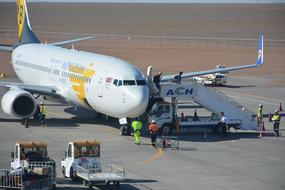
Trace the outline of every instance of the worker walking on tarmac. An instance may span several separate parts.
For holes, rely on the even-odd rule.
[[[261,104],[259,104],[259,107],[257,113],[257,117],[258,125],[260,129],[260,130],[264,131],[263,118],[263,105]]]
[[[132,126],[134,130],[134,134],[135,144],[139,145],[140,143],[140,136],[142,125],[141,121],[140,121],[137,119],[132,122]]]
[[[155,121],[156,120],[152,120],[151,124],[149,126],[149,130],[151,137],[152,146],[156,147],[156,143],[158,131],[159,130],[157,125]]]
[[[40,114],[39,112],[40,116],[40,120],[43,128],[44,126],[45,128],[46,122],[46,108],[43,102],[40,102]]]
[[[279,113],[279,110],[275,110],[275,112],[272,118],[273,124],[273,128],[276,136],[279,137],[279,128],[281,117]]]

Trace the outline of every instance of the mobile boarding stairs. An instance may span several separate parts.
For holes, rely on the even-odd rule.
[[[219,91],[213,88],[207,87],[195,82],[183,82],[179,84],[171,82],[165,83],[160,83],[161,87],[161,91],[157,97],[165,98],[174,98],[178,101],[193,101],[205,108],[209,111],[218,115],[222,112],[226,115],[229,120],[238,120],[240,123],[239,128],[245,130],[258,130],[258,124],[254,113],[231,98],[225,95]],[[148,83],[151,85],[149,81],[149,75],[148,78]],[[155,87],[151,89],[156,89]]]

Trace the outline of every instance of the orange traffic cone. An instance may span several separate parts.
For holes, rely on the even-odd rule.
[[[272,113],[270,111],[269,116],[269,122],[272,122]]]
[[[207,132],[205,132],[204,135],[204,139],[207,139]]]
[[[281,102],[280,103],[279,111],[282,112],[283,112],[283,110]]]

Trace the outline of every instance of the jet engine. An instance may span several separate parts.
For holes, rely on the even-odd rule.
[[[26,118],[31,116],[35,113],[37,105],[37,104],[34,97],[28,92],[23,90],[17,89],[15,90],[10,90],[4,94],[3,98],[2,96],[1,104],[3,111],[8,114],[19,118]]]

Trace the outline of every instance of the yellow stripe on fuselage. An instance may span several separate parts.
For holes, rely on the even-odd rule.
[[[85,86],[85,81],[78,79],[80,78],[74,77],[69,77],[70,81],[72,84],[72,89],[78,94],[76,94],[78,99],[82,104],[86,104]],[[93,77],[95,75],[96,71],[90,68],[84,68],[72,65],[70,65],[69,70],[70,71],[81,76],[89,78]],[[89,67],[93,65],[94,64],[90,64]]]

